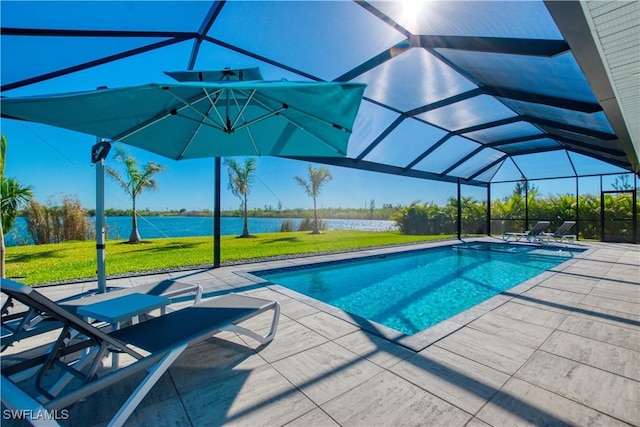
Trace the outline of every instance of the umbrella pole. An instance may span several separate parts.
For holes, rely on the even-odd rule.
[[[213,268],[217,268],[220,267],[220,172],[221,168],[220,157],[216,157],[214,170],[215,176],[214,180],[215,186],[215,193],[213,201]]]
[[[213,267],[216,268],[220,267],[221,243],[221,206],[220,208],[221,200],[221,157],[215,157],[215,169],[214,167],[215,178],[214,187],[215,185],[214,208],[214,254]]]
[[[97,263],[97,287],[98,293],[102,293],[106,292],[105,246],[105,232],[104,209],[104,180],[105,160],[111,147],[110,142],[102,141],[98,138],[98,142],[92,148],[92,161],[96,166],[96,241]]]

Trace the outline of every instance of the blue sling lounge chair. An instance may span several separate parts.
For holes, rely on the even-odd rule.
[[[503,234],[502,238],[506,241],[510,240],[512,238],[518,241],[524,239],[529,242],[537,241],[542,239],[544,230],[549,226],[550,222],[548,221],[538,221],[531,230],[523,232],[508,232]]]
[[[1,401],[9,410],[53,411],[62,409],[100,390],[117,383],[135,373],[146,372],[145,376],[111,420],[109,425],[119,426],[123,424],[154,385],[186,348],[225,330],[247,335],[262,344],[270,342],[275,336],[280,310],[278,302],[237,294],[230,294],[215,298],[139,323],[107,333],[93,326],[31,288],[3,278],[1,285],[2,292],[9,302],[2,307],[4,311],[11,309],[13,303],[29,307],[57,321],[60,326],[60,332],[54,344],[45,346],[47,350],[39,353],[31,349],[2,358],[2,378]],[[262,336],[237,324],[267,311],[274,311],[269,332]],[[128,354],[135,362],[123,367],[116,366],[110,370],[102,370],[102,360],[113,352]],[[49,374],[54,370],[60,374],[53,383]],[[69,340],[71,330],[78,332],[74,340]],[[36,419],[29,421],[36,426],[43,420]],[[44,420],[46,425],[54,425],[55,420]]]
[[[568,234],[569,230],[577,223],[574,221],[565,221],[561,226],[552,233],[544,233],[544,236],[547,241],[551,241],[552,239],[557,240],[561,242],[571,239],[575,243],[577,236],[574,234]]]

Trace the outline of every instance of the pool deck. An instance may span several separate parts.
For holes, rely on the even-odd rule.
[[[108,286],[133,286],[169,277],[202,285],[209,296],[235,291],[280,301],[283,309],[275,341],[261,348],[249,339],[226,332],[185,351],[147,396],[125,425],[135,426],[185,425],[314,426],[386,426],[409,425],[442,426],[588,425],[640,425],[640,246],[630,244],[578,243],[589,250],[534,279],[410,338],[400,335],[251,276],[250,271],[386,253],[399,248],[294,259],[110,280]],[[122,382],[73,406],[69,425],[102,425],[121,405],[130,386]],[[79,284],[40,288],[43,293],[55,299],[96,287],[95,281]],[[267,317],[250,319],[251,327],[266,330],[270,326]],[[409,245],[413,249],[442,244]]]

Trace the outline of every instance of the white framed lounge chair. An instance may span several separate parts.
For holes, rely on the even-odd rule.
[[[274,339],[278,323],[280,310],[278,302],[237,294],[229,294],[215,298],[139,323],[107,333],[93,326],[31,288],[18,283],[3,279],[1,286],[2,293],[10,300],[14,300],[59,321],[62,327],[54,346],[48,345],[46,351],[37,354],[31,349],[2,358],[2,387],[0,391],[2,403],[10,410],[54,411],[64,409],[88,396],[128,378],[133,374],[145,372],[145,376],[111,420],[108,425],[119,426],[123,424],[154,385],[185,349],[222,331],[231,331],[247,335],[264,345]],[[273,311],[271,326],[266,335],[260,335],[237,324],[267,311]],[[134,361],[127,366],[109,370],[102,369],[102,361],[113,351],[131,356]],[[77,339],[73,341],[68,340],[70,330],[78,331]],[[51,371],[61,374],[51,382]],[[45,420],[47,425],[55,425],[53,420]],[[36,426],[40,420],[36,419],[29,421]]]
[[[558,240],[561,242],[571,239],[575,243],[577,236],[574,234],[568,234],[568,232],[576,223],[576,221],[563,221],[565,222],[552,233],[544,233],[544,236],[547,241],[551,241],[551,239]]]
[[[513,238],[515,241],[519,241],[523,238],[529,242],[539,241],[543,236],[544,230],[549,226],[550,222],[548,221],[538,221],[530,230],[523,232],[507,232],[502,235],[503,240],[507,241]]]
[[[203,290],[199,284],[167,279],[133,287],[116,289],[103,293],[93,293],[86,295],[73,296],[56,301],[59,306],[76,315],[77,310],[82,307],[135,293],[145,294],[170,298],[193,295],[195,305],[200,302]],[[56,321],[49,319],[32,309],[9,313],[7,309],[2,307],[2,338],[3,342],[0,351],[4,351],[5,347],[13,342],[18,341],[24,338],[48,331],[57,327]]]

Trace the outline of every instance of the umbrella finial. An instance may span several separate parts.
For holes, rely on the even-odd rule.
[[[221,80],[231,80],[230,76],[236,76],[236,72],[228,67],[227,67],[222,70],[222,76]],[[242,80],[242,74],[240,74],[238,80]]]

